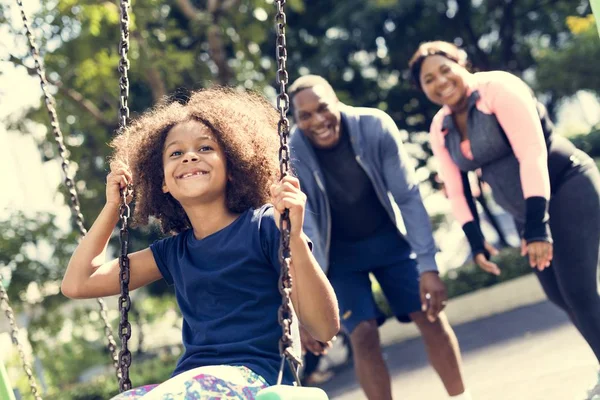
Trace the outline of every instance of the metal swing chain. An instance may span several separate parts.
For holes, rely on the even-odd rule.
[[[119,354],[119,366],[121,375],[119,381],[120,392],[128,391],[132,386],[129,376],[129,370],[132,360],[132,355],[128,347],[128,342],[131,337],[131,325],[128,319],[128,314],[131,307],[131,299],[129,294],[130,270],[128,253],[129,241],[129,220],[131,211],[126,199],[132,194],[131,184],[121,191],[121,204],[119,211],[121,226],[119,234],[120,246],[119,264],[120,268],[120,296],[118,301],[120,314],[119,335],[121,342],[121,350]],[[129,89],[128,71],[130,64],[128,59],[129,43],[129,12],[130,4],[129,0],[120,0],[120,28],[121,34],[119,46],[120,60],[118,68],[120,75],[119,86],[120,90],[119,121],[119,133],[123,133],[126,128],[129,115],[128,101]]]
[[[5,313],[9,321],[11,332],[11,337],[14,344],[16,345],[23,368],[27,376],[32,395],[37,400],[42,400],[42,399],[39,393],[39,389],[35,380],[31,366],[27,360],[23,346],[19,339],[19,329],[16,323],[14,313],[9,303],[9,298],[6,290],[3,284],[3,278],[0,274],[0,308],[5,308]]]
[[[73,178],[70,176],[68,151],[65,146],[63,137],[58,120],[54,98],[48,89],[48,84],[44,67],[27,18],[23,4],[21,0],[15,0],[18,4],[29,45],[31,54],[33,58],[36,72],[40,80],[40,84],[44,97],[45,103],[49,116],[54,138],[58,147],[59,153],[61,160],[61,167],[64,174],[64,181],[69,193],[71,211],[73,215],[81,237],[85,236],[87,231],[84,225],[84,219],[80,209],[80,205]],[[118,377],[119,375],[118,367],[117,348],[112,329],[108,320],[107,308],[102,298],[96,299],[100,309],[100,315],[104,325],[104,329],[108,344],[108,348]]]
[[[293,315],[291,304],[292,279],[289,272],[291,256],[290,245],[290,234],[291,224],[287,208],[281,216],[280,223],[281,238],[279,252],[279,259],[281,266],[279,281],[279,290],[282,296],[282,302],[278,311],[278,320],[282,330],[282,336],[279,341],[279,349],[282,359],[277,384],[281,384],[283,377],[283,371],[286,358],[294,374],[297,385],[301,385],[297,373],[297,366],[301,363],[293,354],[293,341],[291,329]],[[290,101],[285,89],[288,83],[288,73],[286,69],[287,53],[285,30],[287,22],[284,7],[287,0],[275,0],[277,11],[275,16],[276,38],[276,50],[277,66],[276,81],[279,86],[279,93],[277,97],[277,106],[280,116],[278,124],[278,132],[280,140],[279,157],[281,178],[290,174],[290,152],[288,144],[290,123],[287,117]]]
[[[119,353],[119,363],[121,375],[119,381],[119,387],[121,392],[131,389],[132,385],[129,376],[129,368],[131,365],[132,355],[128,347],[128,341],[131,336],[131,325],[128,319],[128,314],[131,307],[131,301],[129,293],[130,271],[128,252],[129,239],[128,220],[130,216],[130,208],[126,201],[126,197],[130,194],[130,189],[127,188],[122,191],[122,202],[119,211],[121,222],[121,228],[119,234],[121,247],[119,259],[120,271],[120,285],[121,293],[119,299],[119,309],[121,318],[119,325],[119,335],[122,347]]]

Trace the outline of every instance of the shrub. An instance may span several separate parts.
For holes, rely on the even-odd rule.
[[[500,276],[495,276],[484,271],[472,262],[458,269],[450,271],[442,277],[447,289],[449,299],[454,297],[487,287],[525,275],[532,272],[532,270],[526,258],[521,256],[519,250],[515,249],[503,249],[498,256],[492,257],[491,261],[495,262],[499,267],[501,271]]]
[[[105,400],[111,398],[119,393],[118,382],[113,373],[109,375],[102,375],[92,382],[75,385],[69,389],[50,395],[44,396],[48,400]],[[177,358],[171,354],[164,355],[156,355],[145,361],[136,362],[135,355],[130,372],[130,378],[134,386],[140,386],[148,384],[164,382],[170,378],[175,366]]]
[[[594,157],[600,157],[600,129],[596,129],[586,134],[578,135],[570,138],[574,145],[591,156]]]
[[[442,277],[447,289],[448,297],[451,298],[487,287],[525,275],[532,272],[526,258],[521,256],[518,249],[504,249],[496,256],[492,258],[493,262],[497,263],[502,272],[499,276],[495,276],[484,271],[473,263],[469,263],[462,267],[450,271]],[[372,278],[372,286],[374,297],[379,308],[389,317],[393,316],[390,308],[376,280]]]

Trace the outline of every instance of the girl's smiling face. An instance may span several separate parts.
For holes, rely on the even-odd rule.
[[[210,203],[216,201],[225,201],[227,178],[226,157],[220,145],[216,140],[212,131],[199,121],[193,120],[178,124],[168,132],[163,150],[163,164],[164,180],[162,189],[164,193],[169,193],[182,204],[199,203]]]

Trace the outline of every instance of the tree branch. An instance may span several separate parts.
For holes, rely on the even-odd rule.
[[[509,70],[515,70],[510,68],[510,62],[513,55],[512,47],[513,47],[515,40],[514,10],[515,2],[510,0],[504,4],[502,17],[499,30],[501,39],[502,69]]]
[[[208,24],[207,33],[207,38],[209,46],[209,53],[218,70],[217,77],[219,84],[224,85],[228,84],[233,76],[233,74],[227,62],[227,58],[221,28],[218,23],[220,11],[224,10],[225,3],[221,9],[221,0],[208,0],[207,5],[207,13],[198,9],[188,0],[175,0],[176,4],[185,16],[190,20],[204,22]],[[231,7],[235,4],[237,0],[227,2],[227,7]]]
[[[71,88],[65,87],[61,81],[57,81],[52,83],[64,94],[69,98],[80,106],[84,110],[94,117],[94,119],[106,128],[113,130],[116,124],[111,121],[107,120],[102,112],[96,106],[93,102],[86,98],[79,92]]]
[[[223,41],[221,28],[216,24],[211,24],[207,32],[209,47],[209,52],[218,69],[217,77],[220,84],[224,85],[228,84],[233,75],[233,74],[228,64]]]
[[[489,63],[489,58],[487,54],[479,47],[478,42],[478,36],[475,32],[471,20],[472,13],[471,2],[470,0],[463,0],[458,2],[459,7],[458,9],[458,13],[463,16],[462,21],[463,19],[464,26],[468,36],[476,53],[476,57],[480,60],[478,64],[480,68],[484,70],[488,70],[490,66]]]
[[[142,64],[146,79],[149,83],[154,101],[158,102],[167,95],[167,91],[165,83],[158,69],[152,64],[151,50],[148,46],[146,41],[139,32],[141,30],[137,30],[131,34],[138,44],[140,49],[141,57],[144,61]]]
[[[212,15],[213,15],[219,10],[220,0],[208,0],[207,3],[207,11]]]
[[[538,1],[535,5],[535,7],[533,7],[520,14],[517,14],[513,17],[517,20],[519,20],[526,16],[529,12],[535,12],[540,10],[545,7],[554,5],[559,1],[557,0],[551,0],[544,2]]]
[[[222,4],[221,9],[223,11],[228,11],[237,6],[240,4],[240,0],[224,0]]]
[[[104,127],[110,129],[114,128],[115,124],[107,119],[105,117],[102,111],[90,100],[86,98],[79,92],[74,89],[65,86],[62,81],[55,81],[46,76],[48,83],[57,87],[60,92],[73,101],[85,111],[89,113],[92,117]],[[24,67],[30,76],[37,76],[37,72],[35,68],[29,67],[23,63],[20,59],[12,55],[9,56],[9,61],[16,65]]]
[[[176,5],[185,17],[192,21],[209,22],[211,18],[210,14],[202,11],[197,8],[188,0],[175,0]]]

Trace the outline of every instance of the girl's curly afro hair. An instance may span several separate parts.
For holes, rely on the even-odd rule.
[[[115,137],[110,145],[114,148],[111,167],[121,163],[128,165],[133,175],[134,198],[135,204],[133,222],[138,225],[146,225],[151,217],[158,219],[163,232],[178,233],[191,227],[190,222],[180,204],[169,194],[162,193],[164,178],[162,155],[167,134],[175,125],[192,120],[200,121],[211,130],[225,153],[229,179],[226,189],[226,205],[232,212],[240,213],[250,208],[258,208],[269,201],[269,186],[279,179],[278,153],[279,143],[277,132],[278,114],[274,107],[263,97],[257,94],[220,87],[216,87],[192,93],[187,104],[173,103],[159,105],[139,117],[124,131]]]

